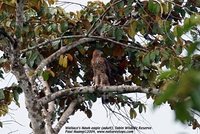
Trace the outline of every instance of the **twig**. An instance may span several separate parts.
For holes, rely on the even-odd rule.
[[[192,109],[190,109],[193,114],[198,116],[199,117],[200,117],[200,113],[199,113],[196,111]]]
[[[114,114],[114,115],[117,119],[125,124],[126,123],[130,126],[134,127],[134,126],[129,117],[128,114],[123,112],[124,113],[120,113],[123,111],[118,109],[118,112],[114,110],[110,107],[107,105],[106,104],[106,108]],[[116,116],[118,115],[120,116],[125,120],[123,121],[119,118],[121,117]],[[124,123],[124,121],[125,121],[125,122]]]
[[[16,123],[21,126],[25,127],[25,126],[18,122],[12,117],[13,120],[11,120],[1,121],[4,123],[12,122]],[[1,110],[2,110],[2,109],[1,108]]]
[[[10,132],[7,134],[11,134],[16,133],[20,130],[15,130]]]
[[[99,17],[92,25],[88,31],[86,35],[87,36],[92,34],[100,25],[98,25],[95,27],[96,24],[100,21],[101,22],[105,16],[112,6],[116,5],[117,4],[123,0],[119,0],[109,6],[104,12],[103,15],[102,13],[100,17],[99,15]]]
[[[81,6],[83,9],[83,7],[86,8],[88,7],[84,5],[79,3],[73,2],[60,1],[57,1],[57,5],[58,3],[71,4]]]
[[[181,8],[186,8],[184,9],[192,13],[197,13],[184,6],[178,4],[172,1],[168,0],[165,2],[168,2]]]

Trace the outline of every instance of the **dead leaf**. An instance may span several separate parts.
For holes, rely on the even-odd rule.
[[[73,61],[73,56],[71,54],[67,54],[67,57],[69,61]]]
[[[118,45],[119,46],[114,47],[113,54],[113,56],[120,58],[124,55],[124,51],[123,47]]]

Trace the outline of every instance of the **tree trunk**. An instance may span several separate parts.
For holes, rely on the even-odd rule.
[[[18,81],[19,85],[22,89],[25,95],[25,104],[28,111],[29,117],[31,121],[30,127],[32,127],[33,131],[34,134],[45,134],[45,127],[44,120],[42,116],[42,108],[40,104],[37,101],[36,94],[35,96],[33,90],[35,87],[34,79],[29,76],[29,71],[28,66],[25,66],[21,64],[20,59],[20,52],[19,50],[20,46],[23,42],[23,40],[18,40],[17,47],[17,48],[13,46],[15,44],[12,44],[10,45],[12,53],[9,53],[11,58],[12,66],[12,72],[16,77]],[[24,17],[24,7],[26,0],[17,0],[16,5],[16,24],[20,31],[19,32],[20,34],[23,29]]]

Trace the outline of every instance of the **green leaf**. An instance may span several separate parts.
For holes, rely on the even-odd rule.
[[[134,38],[136,33],[137,24],[138,23],[134,20],[133,19],[129,25],[128,30],[128,35],[131,36],[129,37],[133,39]]]
[[[143,109],[143,104],[140,104],[139,107],[139,113],[142,113]]]
[[[175,5],[174,8],[174,10],[179,17],[184,18],[185,17],[185,13],[186,13],[184,9],[182,7],[178,6]]]
[[[97,98],[98,97],[94,94],[85,94],[86,101],[87,100],[93,100],[91,101],[96,102]]]
[[[174,61],[172,63],[175,67],[176,68],[177,68],[182,65],[182,62],[180,58],[176,57],[174,57],[172,61]]]
[[[160,5],[156,2],[152,1],[154,0],[149,0],[148,5],[148,10],[154,14],[156,14],[157,15],[160,11]]]
[[[0,120],[0,127],[3,128],[3,124]]]
[[[49,78],[49,71],[45,71],[47,70],[43,71],[42,76],[45,81],[47,81]]]
[[[88,102],[89,108],[92,108],[93,103],[92,102],[90,99]]]
[[[0,89],[0,100],[4,100],[5,98],[4,92],[3,89]]]
[[[181,26],[177,25],[174,29],[174,36],[179,37],[181,37],[183,35],[184,31],[184,30]]]
[[[187,55],[190,56],[192,55],[197,48],[197,47],[199,44],[199,42],[197,42],[190,44],[187,48],[187,53],[188,51]]]
[[[134,102],[133,105],[134,108],[137,108],[140,104],[140,102]]]
[[[152,62],[155,61],[156,56],[156,52],[154,51],[150,53],[150,57],[149,57]]]
[[[101,35],[102,35],[106,33],[110,32],[111,28],[111,26],[107,24],[102,24],[102,26],[100,30]]]
[[[132,7],[133,6],[129,5],[126,7],[125,8],[124,12],[125,16],[128,16],[132,11]]]
[[[169,13],[171,9],[171,5],[170,2],[166,2],[161,4],[163,5],[162,6],[164,14],[168,14]]]
[[[148,53],[143,59],[142,61],[144,65],[149,66],[150,66],[150,53]]]
[[[52,46],[54,50],[55,50],[59,49],[60,41],[54,41],[53,43],[52,41]]]
[[[40,36],[40,34],[43,30],[43,27],[40,25],[39,25],[34,28],[34,32],[36,36]]]
[[[155,56],[155,61],[156,63],[160,62],[161,54],[160,56],[160,51],[158,50],[154,50]]]
[[[136,118],[137,114],[135,110],[133,109],[135,108],[131,108],[129,112],[130,116],[131,119]]]
[[[92,116],[92,111],[88,109],[87,108],[87,112],[86,110],[85,112],[88,118],[91,118]]]
[[[175,51],[177,55],[180,55],[181,54],[183,49],[181,45],[177,45],[175,48]]]
[[[119,2],[116,6],[120,9],[124,7],[124,1],[120,1],[122,2]]]
[[[142,107],[143,105],[144,112],[146,112],[146,107],[143,103]]]
[[[57,28],[58,30],[57,25],[58,24],[53,23],[52,25],[51,23],[51,29],[53,32],[57,32]]]
[[[23,92],[22,87],[21,89],[18,85],[17,87],[16,85],[15,90],[17,90],[18,94],[21,94]]]
[[[47,29],[47,32],[51,33],[52,32],[52,28],[50,24],[49,27],[48,25],[46,31]]]
[[[188,31],[191,27],[192,26],[190,22],[190,18],[186,18],[184,21],[184,31]]]
[[[3,72],[0,68],[0,78],[4,79],[3,74]]]
[[[197,19],[199,19],[199,15],[191,15],[190,20],[189,18],[190,25],[191,27],[199,24],[200,21]]]
[[[182,122],[182,123],[186,123],[187,121],[191,119],[190,113],[189,113],[187,104],[184,102],[179,103],[181,102],[177,103],[175,107],[176,119]]]
[[[39,55],[37,51],[31,51],[31,52],[27,60],[28,65],[31,67],[33,67],[34,64],[38,56]]]
[[[20,107],[19,100],[19,94],[17,90],[13,90],[13,96],[16,103],[16,105]]]
[[[92,15],[94,14],[91,14],[87,16],[88,21],[91,22],[96,18]]]
[[[121,40],[123,35],[123,30],[120,28],[116,28],[118,27],[114,28],[113,33],[114,38],[115,37],[117,41]]]
[[[168,79],[172,77],[177,75],[178,71],[176,70],[170,70],[168,71],[162,72],[158,77],[157,79],[161,81],[165,79]]]
[[[18,39],[20,39],[22,34],[22,28],[21,30],[20,26],[16,26],[16,29],[15,34]]]
[[[127,102],[129,98],[125,95],[119,95],[117,96],[125,102]]]
[[[162,52],[161,50],[161,55],[163,56],[164,60],[169,59],[170,55],[167,51],[163,50]]]
[[[45,14],[46,16],[44,17],[48,17],[46,18],[51,19],[53,15],[51,13],[47,13]]]
[[[61,32],[66,32],[68,28],[68,24],[65,20],[64,22],[61,22],[60,26]]]
[[[85,55],[86,51],[84,47],[81,45],[79,45],[76,47],[82,55]]]
[[[200,111],[200,91],[196,89],[197,90],[192,91],[191,95],[191,99],[193,104],[193,108],[198,111]],[[199,85],[200,85],[200,84],[199,83]]]
[[[161,105],[162,103],[167,101],[169,99],[174,95],[176,94],[177,85],[176,82],[169,82],[167,83],[166,83],[165,87],[167,88],[162,90],[164,90],[163,94],[162,94],[155,100],[155,104],[157,105]]]

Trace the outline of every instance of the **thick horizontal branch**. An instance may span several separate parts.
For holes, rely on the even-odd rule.
[[[61,90],[57,92],[50,94],[44,97],[39,100],[41,104],[46,104],[56,99],[57,98],[61,98],[59,97],[75,94],[79,94],[92,93],[96,92],[103,93],[113,92],[120,93],[144,93],[158,95],[160,90],[159,89],[151,88],[144,88],[140,86],[139,86],[122,85],[118,86],[108,86],[96,87],[92,86],[76,87],[63,90]]]

